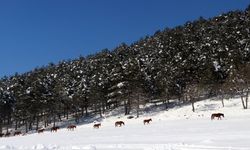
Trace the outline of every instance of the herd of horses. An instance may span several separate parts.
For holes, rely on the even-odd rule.
[[[221,120],[223,116],[224,119],[224,114],[222,113],[213,113],[211,116],[211,120],[214,120],[216,118],[219,120]],[[116,121],[115,123],[115,127],[121,127],[125,125],[124,121]],[[69,131],[74,131],[76,129],[76,125],[71,125],[67,126],[67,128]],[[144,125],[149,124],[150,124],[151,121],[152,123],[152,119],[150,118],[148,119],[144,119],[143,122]],[[60,127],[56,126],[55,126],[50,129],[51,132],[58,132],[56,131],[60,129]],[[101,123],[95,123],[93,126],[94,129],[99,129],[101,127]],[[9,132],[5,133],[7,134],[0,133],[0,137],[8,137],[12,134]],[[14,136],[23,135],[21,131],[15,131],[13,134]],[[37,133],[42,133],[46,130],[43,128],[37,130]]]

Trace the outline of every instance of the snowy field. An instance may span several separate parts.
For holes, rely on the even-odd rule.
[[[78,126],[75,131],[69,131],[66,129],[61,129],[56,133],[52,133],[48,131],[41,134],[34,133],[23,136],[19,136],[6,138],[0,138],[0,150],[72,150],[70,149],[79,150],[250,150],[250,110],[243,110],[241,104],[240,99],[225,100],[225,107],[221,108],[221,102],[208,100],[196,103],[196,112],[192,113],[190,104],[181,107],[177,107],[172,108],[167,111],[157,111],[149,112],[137,119],[126,119],[126,117],[111,116],[107,114],[105,119],[101,121],[102,125],[100,129],[93,129],[93,123],[86,124]],[[210,120],[211,113],[215,113],[220,112],[225,114],[225,118],[221,120]],[[125,122],[125,126],[121,127],[115,127],[114,122],[118,120],[122,120]],[[143,119],[151,117],[153,121],[148,125],[143,125]]]

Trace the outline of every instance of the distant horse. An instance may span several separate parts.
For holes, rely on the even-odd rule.
[[[94,124],[93,127],[94,128],[98,129],[101,125],[101,123],[97,123],[99,124]]]
[[[149,122],[153,120],[150,118],[151,119],[147,119],[143,120],[144,126],[147,122],[147,124],[151,123]]]
[[[9,132],[8,131],[5,135],[5,137],[9,137],[11,133]]]
[[[14,131],[14,136],[23,134],[20,132],[22,131],[16,131],[15,133]]]
[[[70,125],[66,128],[69,130],[70,130],[74,131],[72,130],[76,129],[76,125]]]
[[[0,137],[3,137],[5,135],[2,133],[0,133]]]
[[[51,132],[58,132],[56,131],[60,128],[57,126],[51,128]]]
[[[44,128],[36,130],[39,132],[37,133],[43,133],[45,129]]]
[[[212,120],[216,117],[219,119],[217,120],[221,119],[222,116],[224,119],[224,114],[222,113],[213,113],[211,116],[211,120]]]
[[[126,124],[122,121],[119,121],[115,122],[115,127],[119,127],[117,126],[122,127],[120,126],[124,125]]]

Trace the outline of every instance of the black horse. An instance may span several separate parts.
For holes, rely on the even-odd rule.
[[[147,119],[143,120],[144,126],[147,122],[147,124],[151,123],[149,122],[153,120],[150,118],[151,119]]]
[[[213,113],[211,116],[211,120],[212,120],[216,117],[217,117],[219,121],[219,118],[221,121],[222,117],[221,119],[222,116],[224,119],[224,114],[222,113]]]

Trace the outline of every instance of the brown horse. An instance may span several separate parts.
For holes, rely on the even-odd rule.
[[[45,129],[44,128],[36,130],[39,132],[37,133],[43,133]]]
[[[224,119],[224,114],[222,113],[213,113],[211,116],[211,120],[212,120],[216,117],[217,117],[219,121],[219,118],[221,121],[222,117],[221,119],[222,116]]]
[[[51,128],[51,132],[58,132],[56,131],[60,128],[57,126]]]
[[[76,129],[76,125],[70,125],[66,128],[69,130],[70,130],[74,131],[72,130]]]
[[[151,119],[147,119],[143,120],[144,126],[147,122],[147,124],[151,123],[149,122],[153,120],[150,118]]]
[[[116,121],[115,123],[115,127],[119,127],[117,126],[122,127],[120,126],[124,125],[126,124],[122,121]]]
[[[99,124],[94,124],[93,127],[94,128],[98,129],[99,127],[100,129],[101,123],[97,123]]]
[[[23,134],[20,132],[22,131],[16,131],[15,133],[14,131],[14,136]]]

